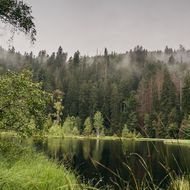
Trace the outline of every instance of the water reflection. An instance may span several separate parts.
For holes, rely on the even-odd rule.
[[[93,179],[94,183],[100,182],[100,185],[113,185],[115,181],[121,185],[122,185],[124,179],[132,183],[131,170],[138,180],[143,179],[147,174],[147,170],[150,172],[154,179],[154,183],[159,183],[166,175],[168,170],[169,172],[173,168],[178,175],[184,172],[189,173],[190,167],[190,160],[189,156],[190,152],[190,147],[181,147],[173,145],[166,145],[161,142],[149,142],[127,141],[122,141],[118,140],[114,141],[108,140],[87,140],[50,138],[45,142],[35,141],[34,146],[39,150],[44,152],[50,158],[65,164],[78,172],[84,179],[88,181]],[[167,178],[162,184],[167,184]],[[131,171],[127,168],[130,167]]]

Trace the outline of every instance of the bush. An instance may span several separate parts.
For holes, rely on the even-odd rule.
[[[71,135],[73,132],[74,128],[76,128],[75,131],[75,133],[77,128],[78,132],[80,131],[78,130],[80,126],[80,121],[79,117],[69,116],[65,119],[63,126],[63,130],[64,134]]]
[[[170,123],[167,131],[169,139],[170,138],[177,138],[178,137],[178,133],[179,129],[177,123]]]
[[[76,128],[78,127],[74,127],[72,133],[72,134],[76,136],[79,135],[80,135],[80,133],[78,129]]]
[[[142,135],[139,134],[134,133],[136,132],[130,132],[128,128],[127,124],[125,124],[122,131],[122,137],[125,138],[138,138]]]
[[[56,123],[54,123],[50,129],[49,128],[49,132],[48,135],[53,136],[59,136],[63,137],[64,135],[64,131],[62,127]]]
[[[190,139],[190,115],[189,117],[184,119],[182,122],[179,132],[179,138],[188,139]]]

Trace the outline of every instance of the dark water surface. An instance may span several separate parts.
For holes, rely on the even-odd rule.
[[[133,185],[133,181],[132,174],[134,174],[135,178],[140,181],[146,176],[148,176],[145,168],[147,167],[156,184],[159,184],[169,172],[174,171],[178,175],[185,173],[190,173],[190,147],[186,146],[171,145],[167,145],[162,142],[144,142],[128,140],[124,141],[116,140],[91,140],[65,139],[55,139],[51,138],[44,142],[42,141],[34,141],[34,145],[37,150],[45,153],[48,157],[73,169],[79,174],[84,181],[91,181],[95,186],[98,182],[99,186],[105,185],[103,186],[109,185],[114,186],[116,190],[118,185],[121,187],[125,186],[125,182],[128,181]],[[167,177],[162,184],[163,188],[168,183],[169,179]]]

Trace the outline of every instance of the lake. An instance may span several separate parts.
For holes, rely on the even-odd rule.
[[[130,140],[89,140],[71,139],[67,138],[63,139],[55,138],[50,138],[45,141],[35,140],[33,144],[37,151],[42,151],[50,158],[61,164],[65,164],[69,168],[75,170],[78,175],[80,175],[81,180],[85,182],[90,181],[95,187],[110,186],[108,189],[111,189],[111,186],[115,189],[121,189],[125,186],[126,180],[132,187],[134,184],[133,175],[134,175],[138,183],[148,174],[147,171],[151,173],[154,183],[159,184],[160,182],[163,189],[169,182],[169,178],[165,178],[168,173],[172,171],[173,172],[180,176],[184,173],[190,173],[190,147],[186,146],[172,145],[167,145],[160,141],[158,142],[146,142]]]

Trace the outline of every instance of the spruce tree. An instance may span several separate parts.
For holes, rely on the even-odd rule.
[[[91,135],[92,131],[92,126],[90,117],[87,117],[84,123],[84,129],[83,134],[88,136]]]

